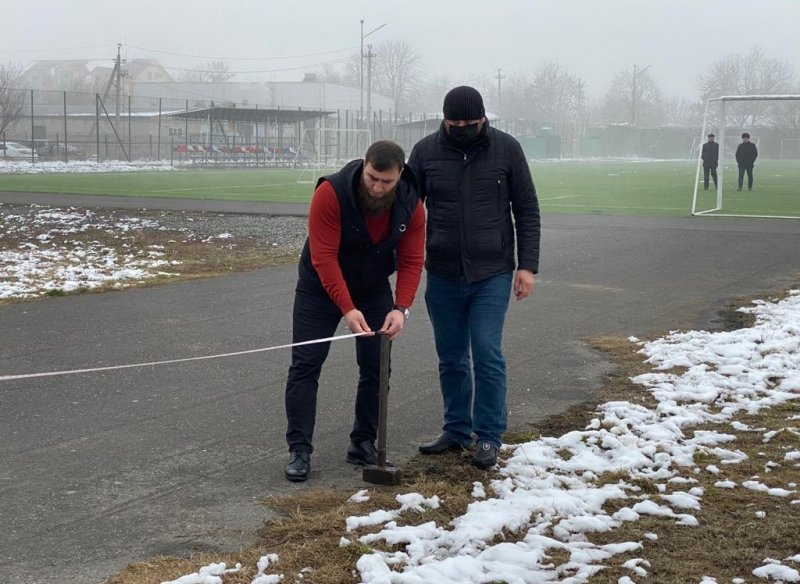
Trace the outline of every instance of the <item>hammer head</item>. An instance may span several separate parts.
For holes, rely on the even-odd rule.
[[[362,477],[365,482],[381,485],[398,485],[401,483],[403,476],[402,470],[393,467],[371,466],[364,467]]]

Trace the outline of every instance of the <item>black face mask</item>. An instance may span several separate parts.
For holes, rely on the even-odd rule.
[[[456,126],[454,125],[448,126],[448,134],[455,144],[461,148],[469,147],[477,141],[479,136],[479,123],[462,126]]]

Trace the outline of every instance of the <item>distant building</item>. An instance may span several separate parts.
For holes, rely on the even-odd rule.
[[[126,76],[129,81],[134,84],[141,82],[155,82],[168,83],[173,82],[173,79],[160,63],[155,59],[131,59],[122,67],[126,72]]]
[[[158,106],[158,97],[169,102],[168,109],[184,109],[188,108],[207,107],[212,103],[281,109],[288,108],[311,110],[346,110],[366,113],[369,108],[377,117],[388,117],[395,109],[393,99],[373,91],[370,97],[365,89],[363,97],[360,88],[318,81],[315,73],[305,73],[303,81],[291,82],[176,82],[157,59],[130,59],[122,63],[122,95],[134,97],[134,108],[151,109]],[[23,88],[30,89],[103,93],[108,86],[114,70],[113,59],[101,61],[77,60],[59,60],[35,61],[22,75]]]
[[[86,88],[91,81],[91,74],[88,60],[42,60],[33,62],[22,74],[21,82],[24,88],[29,89],[73,91],[78,91]]]
[[[103,61],[101,65],[94,65],[98,61],[84,60],[48,60],[44,61],[36,61],[23,72],[22,83],[25,89],[102,92],[108,84],[114,69],[113,60]],[[124,93],[129,95],[131,86],[137,82],[156,82],[169,83],[173,81],[171,76],[156,59],[132,59],[122,64]],[[113,65],[106,65],[110,61]]]

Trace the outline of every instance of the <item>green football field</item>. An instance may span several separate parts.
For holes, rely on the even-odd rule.
[[[690,215],[696,168],[694,161],[560,161],[532,163],[531,167],[543,211],[553,213],[613,214],[684,217]],[[12,191],[150,197],[184,198],[301,203],[309,201],[317,175],[282,169],[188,169],[171,172],[133,172],[113,173],[0,175],[0,191]],[[737,169],[734,164],[724,169],[725,190],[722,213],[780,216],[800,216],[800,161],[766,161],[756,164],[754,191],[736,192]],[[716,193],[712,190],[705,192],[700,189],[697,210],[712,209],[715,205]]]

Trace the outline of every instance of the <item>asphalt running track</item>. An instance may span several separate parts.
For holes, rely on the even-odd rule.
[[[288,351],[136,369],[0,382],[0,573],[7,584],[98,583],[133,561],[191,551],[236,549],[250,541],[253,532],[270,514],[259,502],[265,495],[325,487],[364,488],[360,474],[344,462],[356,379],[352,340],[334,343],[322,377],[311,479],[303,485],[290,484],[282,477],[287,455],[284,440],[283,385],[289,360]],[[579,401],[611,366],[581,340],[591,335],[645,336],[678,328],[721,328],[718,311],[738,295],[757,295],[798,282],[800,225],[797,221],[707,218],[677,219],[545,214],[541,271],[532,298],[511,305],[506,329],[511,427],[518,428]],[[155,361],[260,348],[289,342],[295,267],[289,266],[217,278],[110,293],[46,299],[0,307],[0,375]],[[390,456],[400,463],[414,454],[417,444],[438,434],[441,413],[431,327],[419,298],[403,335],[394,345],[389,437]],[[0,193],[0,201],[85,206],[143,207],[141,199]],[[167,208],[146,200],[146,207],[279,214],[304,214],[301,205],[283,210],[273,205],[183,201]]]

